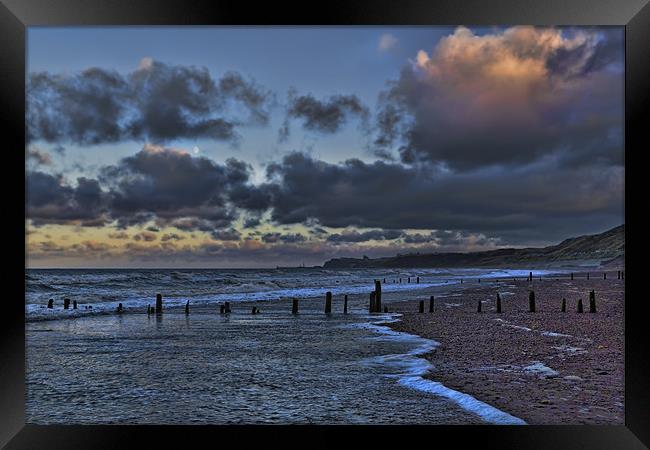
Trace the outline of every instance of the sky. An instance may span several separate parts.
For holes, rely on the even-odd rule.
[[[568,237],[601,232],[623,223],[624,186],[623,119],[624,53],[623,28],[445,27],[135,27],[29,28],[27,41],[26,262],[29,267],[260,267],[319,265],[332,257],[390,256],[400,253],[462,252],[554,244]]]

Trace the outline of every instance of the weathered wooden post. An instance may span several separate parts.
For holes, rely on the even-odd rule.
[[[231,313],[230,302],[226,301],[224,305],[224,311],[226,314]]]
[[[256,313],[256,308],[257,307],[253,306],[251,312],[252,315],[255,315]]]
[[[587,274],[587,280],[591,279],[590,278],[590,274],[588,272]]]
[[[223,305],[220,305],[220,314],[225,314],[225,305],[221,304]]]
[[[49,299],[48,301],[47,308],[52,309],[53,309],[53,304],[54,300],[53,299]]]
[[[463,280],[461,277],[460,284],[463,284]]]
[[[418,276],[416,280],[416,283],[419,284],[420,282],[420,277]]]
[[[147,305],[147,315],[150,315],[151,313],[151,305]]]
[[[620,280],[621,278],[621,271],[619,271],[621,270],[617,271],[617,279]]]
[[[411,281],[410,277],[407,277],[407,283],[410,283],[411,282],[410,279]]]
[[[347,314],[348,312],[348,295],[344,295],[344,314]]]
[[[380,280],[375,280],[375,302],[376,310],[377,312],[381,312],[381,284]]]
[[[574,278],[574,274],[572,272],[570,275],[570,278],[573,282]]]
[[[424,313],[424,300],[421,300],[419,303],[419,313]]]
[[[185,314],[188,315],[189,315],[189,300],[187,300],[185,307]]]
[[[477,312],[480,313],[482,312],[482,301],[480,300],[478,300]]]
[[[162,296],[159,292],[156,296],[156,301],[155,312],[158,313],[162,313],[163,304],[162,303]]]
[[[577,308],[577,312],[579,313],[583,313],[583,306],[582,299],[579,299],[578,301]]]
[[[529,296],[529,312],[535,312],[535,295],[534,291],[530,291]]]
[[[122,303],[119,303],[117,308],[116,311],[118,313],[123,313],[123,307]]]
[[[621,279],[624,279],[624,271],[621,271]]]
[[[369,299],[370,297],[369,311],[370,313],[374,313],[375,312],[376,296],[375,291],[372,291],[370,294]]]
[[[478,282],[479,283],[481,283],[481,279],[479,277]]]
[[[497,313],[501,313],[501,298],[499,293],[497,291],[496,307],[496,311]]]
[[[607,275],[605,271],[603,274],[603,279],[606,280],[606,277]]]
[[[596,305],[595,292],[593,289],[589,294],[590,313],[596,313]]]
[[[400,285],[402,283],[402,279],[400,276],[399,281]]]
[[[383,278],[383,282],[385,285],[386,281],[386,278]]]
[[[326,292],[325,312],[326,314],[330,314],[331,313],[332,299],[332,294],[329,290],[328,292]]]
[[[70,301],[70,299],[68,298],[64,298],[64,309],[69,309]]]
[[[433,313],[434,311],[434,295],[430,296],[429,305],[429,313]]]
[[[562,299],[561,312],[564,313],[566,312],[566,299],[564,298]]]
[[[384,313],[388,313],[389,311],[388,312],[388,307],[386,306],[384,306]]]
[[[292,314],[298,314],[298,300],[297,298],[293,298],[292,303]]]
[[[533,275],[532,272],[529,272],[528,281],[531,281],[531,283],[533,279]]]
[[[75,299],[73,302],[73,309],[77,310],[75,309],[77,309],[77,302]]]

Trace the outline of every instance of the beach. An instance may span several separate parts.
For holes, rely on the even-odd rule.
[[[29,271],[27,277],[27,418],[33,424],[97,423],[216,423],[523,424],[620,424],[623,420],[623,341],[624,282],[613,272],[604,280],[594,272],[588,281],[578,272],[572,282],[567,271],[536,270],[533,282],[526,281],[527,270],[486,269],[352,270],[293,270],[65,271]],[[374,288],[373,278],[382,280],[382,303],[389,313],[368,313],[369,292]],[[154,303],[158,285],[163,289],[163,314],[147,314],[147,306]],[[79,302],[78,309],[63,309],[60,299],[64,294]],[[589,314],[588,292],[594,289],[599,312]],[[528,313],[528,290],[536,291],[536,313]],[[326,291],[333,292],[332,313],[324,314]],[[232,314],[219,314],[224,299],[231,299]],[[496,292],[501,295],[503,313],[495,313]],[[583,298],[585,314],[574,312],[578,297]],[[299,298],[299,314],[291,314],[293,298]],[[435,295],[435,312],[429,313],[429,296]],[[567,313],[560,313],[561,297],[567,298]],[[54,309],[43,306],[52,295],[56,298]],[[419,300],[425,300],[425,313],[418,313]],[[124,313],[115,313],[117,302],[124,304]],[[344,295],[348,296],[348,314],[344,314]],[[482,313],[476,313],[478,299],[482,300]]]
[[[480,400],[518,417],[531,424],[624,424],[624,280],[618,280],[615,272],[608,272],[605,281],[602,272],[591,272],[589,281],[584,273],[576,273],[572,281],[568,276],[535,278],[532,282],[521,278],[478,283],[477,279],[463,283],[463,290],[441,294],[434,299],[434,313],[429,313],[429,300],[425,297],[425,314],[418,313],[419,301],[388,302],[389,310],[401,313],[400,321],[389,324],[392,329],[418,335],[438,342],[439,346],[425,356],[432,366],[425,378],[437,381],[450,388],[467,393]],[[595,314],[589,313],[589,293],[595,290],[597,309]],[[529,290],[535,291],[536,313],[529,312]],[[498,291],[502,300],[502,313],[496,313],[496,295]],[[583,300],[585,312],[579,315],[576,311],[578,298]],[[567,299],[566,312],[561,312],[562,297]],[[477,312],[478,300],[482,300],[482,313]]]

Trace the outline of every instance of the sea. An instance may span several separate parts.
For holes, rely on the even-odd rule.
[[[388,325],[401,317],[395,313],[368,314],[369,296],[376,278],[382,281],[382,302],[428,299],[430,295],[456,296],[469,281],[527,277],[529,269],[356,269],[281,268],[275,269],[25,269],[26,357],[26,423],[35,424],[522,424],[523,420],[423,376],[433,367],[423,356],[437,348],[437,341],[391,330]],[[155,306],[156,293],[163,296],[163,314],[147,314],[148,306]],[[332,313],[324,314],[325,294],[332,292]],[[299,314],[291,314],[293,298],[299,299]],[[220,314],[220,306],[229,301],[231,313]],[[343,312],[345,294],[349,297],[347,314]],[[63,298],[71,299],[69,309],[63,308]],[[532,270],[537,277],[551,272]],[[123,312],[116,313],[121,302]],[[53,308],[46,307],[52,298]]]

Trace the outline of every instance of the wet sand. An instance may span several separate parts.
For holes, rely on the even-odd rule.
[[[436,296],[434,313],[429,313],[429,300],[425,296],[425,314],[418,313],[418,301],[386,302],[390,310],[404,314],[400,321],[389,325],[393,329],[436,340],[441,345],[425,356],[435,367],[425,376],[450,388],[463,392],[533,424],[624,424],[624,280],[618,280],[615,272],[607,272],[607,280],[603,280],[603,272],[591,272],[590,280],[586,280],[586,275],[576,273],[573,281],[567,277],[536,279],[530,282],[525,279],[492,281],[471,280],[464,283],[461,290],[450,291],[446,296]],[[592,288],[596,293],[597,313],[589,313],[589,292]],[[531,289],[535,291],[537,312],[530,314],[528,294]],[[496,313],[496,295],[498,291],[502,300],[502,313]],[[583,300],[584,314],[578,314],[576,310],[578,298]],[[561,312],[562,297],[567,299],[566,313]],[[482,300],[482,313],[477,313],[477,300]]]

